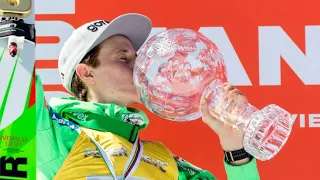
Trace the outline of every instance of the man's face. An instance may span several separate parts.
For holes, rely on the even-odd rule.
[[[89,68],[92,75],[92,83],[87,84],[88,88],[93,92],[89,92],[95,95],[99,102],[108,103],[115,103],[125,105],[129,105],[133,103],[140,103],[140,100],[136,92],[133,82],[133,69],[136,57],[136,52],[133,47],[131,43],[127,38],[123,36],[118,35],[110,38],[104,41],[100,45],[100,50],[98,56],[99,66],[95,68]]]

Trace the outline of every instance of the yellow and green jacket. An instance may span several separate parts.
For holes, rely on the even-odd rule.
[[[110,179],[145,180],[213,180],[217,179],[209,172],[201,169],[184,160],[180,157],[175,155],[165,146],[159,142],[153,142],[140,140],[138,136],[140,130],[146,128],[149,122],[148,118],[142,111],[113,104],[103,104],[79,101],[74,98],[53,98],[47,104],[44,97],[44,91],[38,75],[36,81],[37,123],[37,180],[106,180]],[[227,175],[229,180],[256,180],[260,179],[256,164],[256,160],[254,159],[247,164],[240,166],[232,166],[224,162]]]

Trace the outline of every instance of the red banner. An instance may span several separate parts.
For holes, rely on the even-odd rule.
[[[223,53],[227,64],[229,81],[246,94],[250,102],[258,108],[262,108],[269,104],[277,104],[292,113],[295,123],[292,134],[282,151],[272,160],[258,163],[261,179],[273,180],[296,179],[317,179],[317,166],[320,158],[317,154],[319,145],[317,137],[320,137],[320,76],[320,24],[319,13],[320,1],[315,0],[305,1],[275,0],[263,1],[228,1],[206,0],[195,1],[187,0],[175,0],[149,1],[145,0],[125,1],[110,1],[98,0],[94,1],[74,0],[43,0],[37,1],[36,12],[37,44],[37,72],[42,78],[47,97],[68,95],[61,85],[57,67],[57,61],[60,49],[74,28],[92,20],[103,19],[109,21],[121,14],[132,12],[140,13],[148,16],[153,22],[153,34],[168,28],[187,28],[199,31],[212,40]],[[164,120],[148,112],[151,122],[148,128],[142,134],[144,139],[156,141],[161,141],[175,153],[202,168],[210,171],[220,179],[226,179],[223,163],[223,153],[217,137],[212,130],[199,120],[185,123],[179,123]],[[140,105],[139,108],[147,110]]]

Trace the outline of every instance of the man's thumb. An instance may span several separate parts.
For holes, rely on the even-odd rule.
[[[204,123],[209,124],[213,119],[213,118],[209,110],[209,106],[207,100],[205,96],[202,96],[200,103],[200,110],[202,115],[202,119]]]

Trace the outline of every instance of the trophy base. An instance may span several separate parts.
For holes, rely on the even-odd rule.
[[[270,160],[272,158],[280,151],[287,141],[292,129],[293,122],[291,119],[291,115],[286,111],[280,107],[276,105],[268,105],[260,111],[257,111],[253,116],[253,118],[248,126],[245,131],[244,142],[244,147],[246,151],[256,158],[262,161]]]

